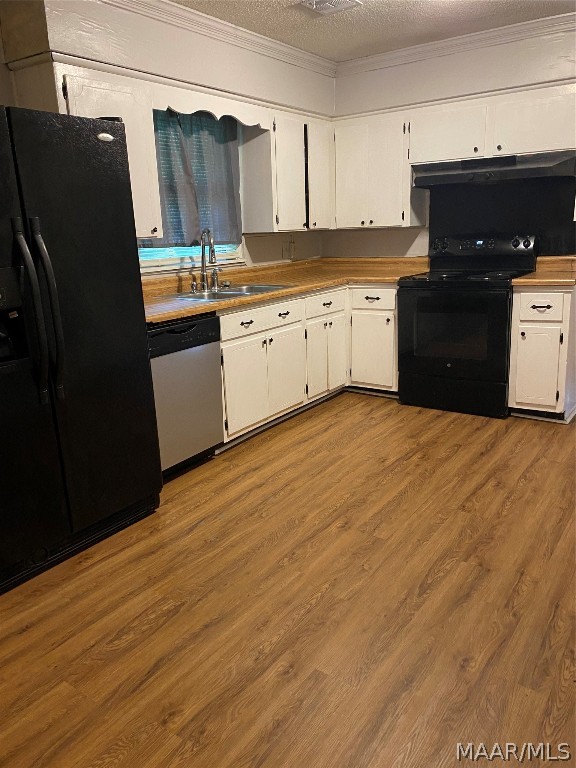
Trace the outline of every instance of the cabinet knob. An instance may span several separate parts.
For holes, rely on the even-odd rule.
[[[273,342],[273,338],[270,338],[268,343],[271,345]]]
[[[332,327],[333,326],[333,322],[331,322],[333,321],[329,322],[329,327]]]
[[[477,146],[474,146],[473,150],[475,154],[476,153],[479,151],[479,150]]]
[[[524,338],[525,338],[526,335],[525,332],[522,331],[521,333],[521,337]]]
[[[158,231],[158,227],[153,227],[151,230],[151,234],[156,234]]]
[[[369,219],[369,224],[373,224],[374,223],[372,219],[370,221]]]
[[[361,225],[364,225],[365,223],[365,222],[363,219],[361,222]]]
[[[313,222],[313,227],[316,227],[317,226],[317,222]]]
[[[390,318],[386,318],[386,324],[388,325],[390,322]]]
[[[502,145],[498,144],[497,146],[497,150],[499,151],[502,150]]]

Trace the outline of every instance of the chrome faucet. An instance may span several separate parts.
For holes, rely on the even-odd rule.
[[[209,290],[208,281],[206,254],[206,247],[208,244],[209,254],[209,264],[216,264],[216,257],[213,237],[209,228],[201,231],[201,283],[200,290],[205,291]]]

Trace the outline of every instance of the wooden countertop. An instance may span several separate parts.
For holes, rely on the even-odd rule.
[[[188,291],[191,278],[190,272],[160,276],[145,276],[142,281],[147,322],[159,322],[211,312],[239,308],[305,293],[344,285],[362,283],[397,283],[398,277],[428,271],[428,257],[410,257],[388,258],[327,258],[250,268],[226,269],[225,278],[235,284],[279,284],[287,287],[262,294],[205,302],[188,301],[177,296]],[[576,256],[540,257],[536,272],[513,281],[514,286],[576,286]]]

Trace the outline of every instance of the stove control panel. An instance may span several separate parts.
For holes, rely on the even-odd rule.
[[[430,244],[430,255],[457,254],[464,256],[478,254],[494,255],[519,254],[534,255],[535,236],[521,233],[508,236],[494,235],[479,235],[447,236],[435,237]]]

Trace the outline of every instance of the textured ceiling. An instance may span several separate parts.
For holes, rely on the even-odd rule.
[[[367,56],[545,17],[576,11],[576,0],[364,0],[363,6],[323,17],[291,0],[172,0],[177,3],[320,56],[338,62]]]

